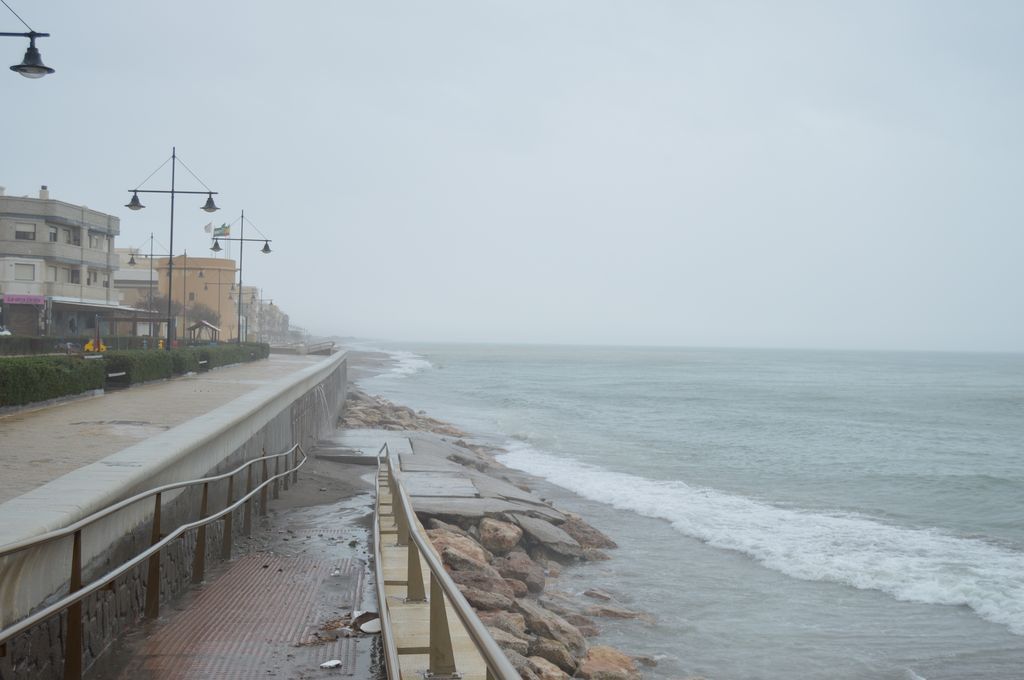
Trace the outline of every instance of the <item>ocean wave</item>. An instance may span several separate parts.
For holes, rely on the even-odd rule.
[[[818,513],[785,508],[705,488],[692,487],[680,481],[656,481],[633,475],[614,472],[567,458],[548,455],[521,441],[511,440],[499,460],[504,464],[544,478],[582,496],[649,517],[666,519],[679,533],[702,540],[711,546],[745,553],[767,567],[797,579],[835,582],[861,589],[882,591],[899,600],[930,604],[968,606],[983,619],[1007,626],[1012,633],[1024,636],[1024,554],[980,539],[954,536],[935,529],[919,529],[893,526],[863,515]]]
[[[423,357],[412,352],[399,350],[400,351],[387,351],[391,359],[397,363],[391,369],[390,374],[400,377],[406,377],[434,367],[430,361]]]
[[[433,364],[424,357],[409,351],[384,349],[374,346],[358,343],[351,343],[349,347],[362,351],[379,353],[388,355],[389,359],[394,363],[386,373],[381,374],[378,378],[397,377],[407,377],[416,373],[433,368]]]

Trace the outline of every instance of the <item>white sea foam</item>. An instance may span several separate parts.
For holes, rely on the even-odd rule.
[[[393,378],[406,377],[427,369],[433,368],[432,364],[422,356],[409,351],[383,349],[375,346],[359,343],[351,343],[349,347],[362,351],[379,353],[388,355],[389,359],[394,362],[388,372],[381,374],[378,378]]]
[[[957,537],[937,530],[897,527],[863,515],[815,513],[781,508],[766,503],[705,488],[692,487],[680,481],[655,481],[545,454],[518,440],[507,443],[508,453],[498,457],[502,463],[545,478],[584,497],[646,516],[667,519],[677,531],[719,548],[738,551],[754,558],[765,566],[795,578],[833,582],[885,592],[900,600],[931,604],[966,605],[984,619],[1007,626],[1012,633],[1024,636],[1024,554],[977,539]]]
[[[412,352],[404,351],[386,351],[392,360],[397,363],[391,369],[390,374],[399,377],[405,377],[433,367],[431,363],[423,357]]]

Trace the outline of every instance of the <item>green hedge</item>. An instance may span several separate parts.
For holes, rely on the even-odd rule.
[[[269,354],[269,345],[262,343],[245,343],[241,345],[233,344],[200,346],[176,348],[169,351],[136,351],[132,350],[117,352],[108,351],[104,355],[109,373],[122,372],[128,374],[121,381],[131,383],[142,382],[211,369],[216,367],[267,358]]]
[[[241,345],[234,344],[185,347],[169,351],[155,350],[137,350],[107,351],[101,359],[83,359],[79,357],[41,356],[35,357],[0,357],[0,406],[20,405],[65,396],[77,394],[109,384],[135,384],[227,365],[268,358],[270,345],[259,343],[245,343]],[[107,380],[107,374],[124,373]]]
[[[14,358],[0,358],[0,406],[16,406],[76,394],[103,387],[106,375],[105,362],[101,360],[90,360],[74,357],[18,357]]]
[[[125,376],[112,379],[115,383],[128,383],[132,384],[171,377],[174,373],[174,362],[172,356],[173,352],[140,350],[125,350],[123,351],[109,351],[103,354],[103,360],[107,373],[125,373]]]

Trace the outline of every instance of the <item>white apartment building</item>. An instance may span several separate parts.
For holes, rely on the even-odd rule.
[[[43,185],[37,198],[7,196],[0,186],[0,324],[19,335],[66,337],[79,337],[93,334],[98,321],[101,333],[106,333],[114,320],[123,316],[125,310],[120,306],[121,295],[113,286],[113,274],[118,268],[118,258],[114,250],[114,240],[121,230],[118,217],[50,198],[48,188]]]

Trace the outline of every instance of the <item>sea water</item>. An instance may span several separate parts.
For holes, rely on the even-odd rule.
[[[601,621],[602,635],[595,640],[659,661],[644,673],[649,678],[705,677],[711,680],[820,678],[839,679],[1024,678],[1024,355],[446,345],[384,346],[395,360],[393,371],[363,382],[366,389],[450,421],[507,450],[500,461],[546,480],[542,492],[563,508],[579,512],[621,544],[609,560],[568,569],[552,587],[575,593],[594,585],[612,592],[626,605],[652,614],[654,621]]]

